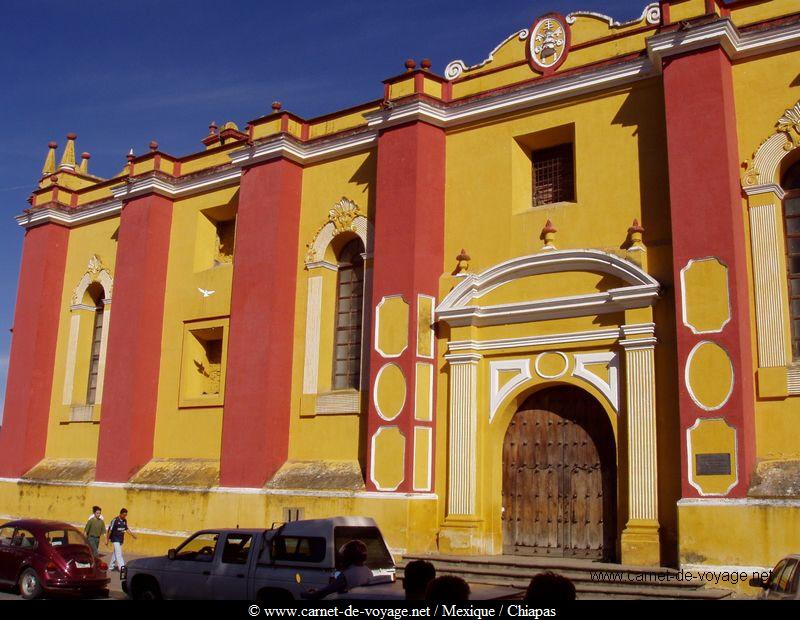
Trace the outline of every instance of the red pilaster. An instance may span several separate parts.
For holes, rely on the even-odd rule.
[[[368,429],[370,450],[368,472],[372,472],[372,438],[381,426],[397,426],[405,437],[404,479],[397,491],[411,491],[413,486],[414,458],[414,426],[435,427],[435,421],[423,422],[415,420],[415,362],[436,363],[435,359],[420,358],[417,354],[417,318],[418,294],[437,298],[439,281],[443,268],[445,161],[445,135],[443,130],[422,122],[414,122],[385,130],[380,134],[378,144],[372,311],[373,320],[370,356],[370,396]],[[375,310],[383,297],[400,294],[409,306],[409,321],[408,346],[398,358],[386,358],[376,350]],[[376,375],[386,363],[396,363],[403,372],[407,386],[405,403],[397,418],[387,421],[379,416],[374,401]],[[368,476],[368,487],[374,490],[377,484]]]
[[[54,224],[46,224],[26,231],[24,242],[9,363],[3,424],[0,430],[0,475],[14,477],[22,475],[44,457],[45,453],[53,376],[69,230]]]
[[[237,487],[261,487],[287,459],[290,417],[294,321],[302,168],[284,158],[246,168],[241,181],[237,218],[234,269],[233,275],[225,409],[222,434],[221,485]]]
[[[153,194],[127,201],[123,208],[120,220],[113,299],[113,314],[110,324],[97,463],[97,480],[121,482],[127,480],[152,457],[160,365],[162,350],[162,330],[172,212],[172,200]]]
[[[683,496],[694,497],[699,493],[688,481],[686,432],[698,418],[722,418],[736,430],[738,454],[738,482],[728,495],[745,496],[749,483],[750,472],[755,459],[753,365],[751,348],[746,253],[739,172],[736,120],[730,60],[720,48],[715,47],[664,61],[664,85],[672,227],[680,391],[679,399],[682,440]],[[681,271],[690,260],[716,256],[728,269],[731,319],[720,333],[694,334],[683,322],[683,292],[681,288]],[[707,411],[697,406],[688,391],[685,380],[687,358],[695,345],[705,339],[723,347],[729,354],[734,372],[733,393],[719,410]]]

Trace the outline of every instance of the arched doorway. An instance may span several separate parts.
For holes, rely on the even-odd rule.
[[[589,558],[610,560],[614,558],[616,545],[616,470],[615,445],[612,428],[603,407],[587,392],[571,386],[559,386],[541,390],[526,400],[514,416],[506,432],[503,449],[503,553]]]

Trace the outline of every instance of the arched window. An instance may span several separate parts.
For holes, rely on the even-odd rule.
[[[782,186],[786,193],[784,201],[784,222],[785,226],[790,315],[792,340],[792,354],[795,359],[800,357],[800,160],[787,169],[782,180]]]
[[[96,403],[100,365],[102,337],[105,311],[105,307],[103,302],[104,294],[103,288],[100,284],[95,282],[90,285],[87,290],[87,294],[95,306],[91,336],[88,382],[86,401],[86,405],[92,405]]]
[[[360,385],[362,341],[362,315],[364,280],[363,245],[360,239],[356,238],[346,244],[339,253],[337,284],[336,317],[333,368],[333,389],[359,389]]]

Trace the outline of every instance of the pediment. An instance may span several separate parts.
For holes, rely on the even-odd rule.
[[[658,296],[659,283],[636,265],[618,256],[597,250],[560,250],[519,257],[495,265],[478,274],[469,274],[443,299],[436,312],[436,318],[452,326],[465,325],[492,325],[604,314],[652,305]]]

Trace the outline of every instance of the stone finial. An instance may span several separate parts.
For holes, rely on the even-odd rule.
[[[542,250],[554,250],[558,248],[554,245],[555,235],[557,233],[557,229],[553,226],[552,222],[548,219],[546,223],[541,232],[540,238],[543,239],[544,243]]]
[[[74,133],[69,133],[67,136],[67,142],[61,158],[59,168],[66,168],[74,170],[76,166],[75,149],[75,140],[78,136]]]
[[[432,63],[430,59],[426,58],[425,58],[421,61],[420,65],[423,70],[428,71],[432,67]]]
[[[416,67],[416,62],[412,59],[407,59],[404,64],[406,71],[413,71]]]
[[[149,143],[149,148],[151,152],[154,152],[158,150],[158,145],[157,141],[153,140]]]
[[[55,172],[55,166],[56,150],[58,146],[56,142],[52,141],[48,145],[48,153],[44,164],[42,170],[42,177],[46,176]]]
[[[127,162],[132,162],[135,158],[136,157],[133,149],[132,146],[127,155],[126,158],[129,161]]]
[[[645,251],[645,247],[643,243],[643,234],[645,230],[639,223],[638,219],[634,219],[631,226],[628,228],[628,232],[631,242],[628,251]]]
[[[460,252],[456,257],[457,263],[455,274],[466,273],[469,269],[469,262],[471,258],[463,247]]]
[[[82,152],[81,155],[81,163],[79,167],[79,171],[84,174],[88,174],[88,162],[91,156],[89,152]]]
[[[271,108],[274,113],[276,113],[280,111],[282,107],[282,103],[279,101],[273,101],[271,105]]]
[[[209,135],[213,135],[217,133],[218,127],[214,120],[209,125]]]

